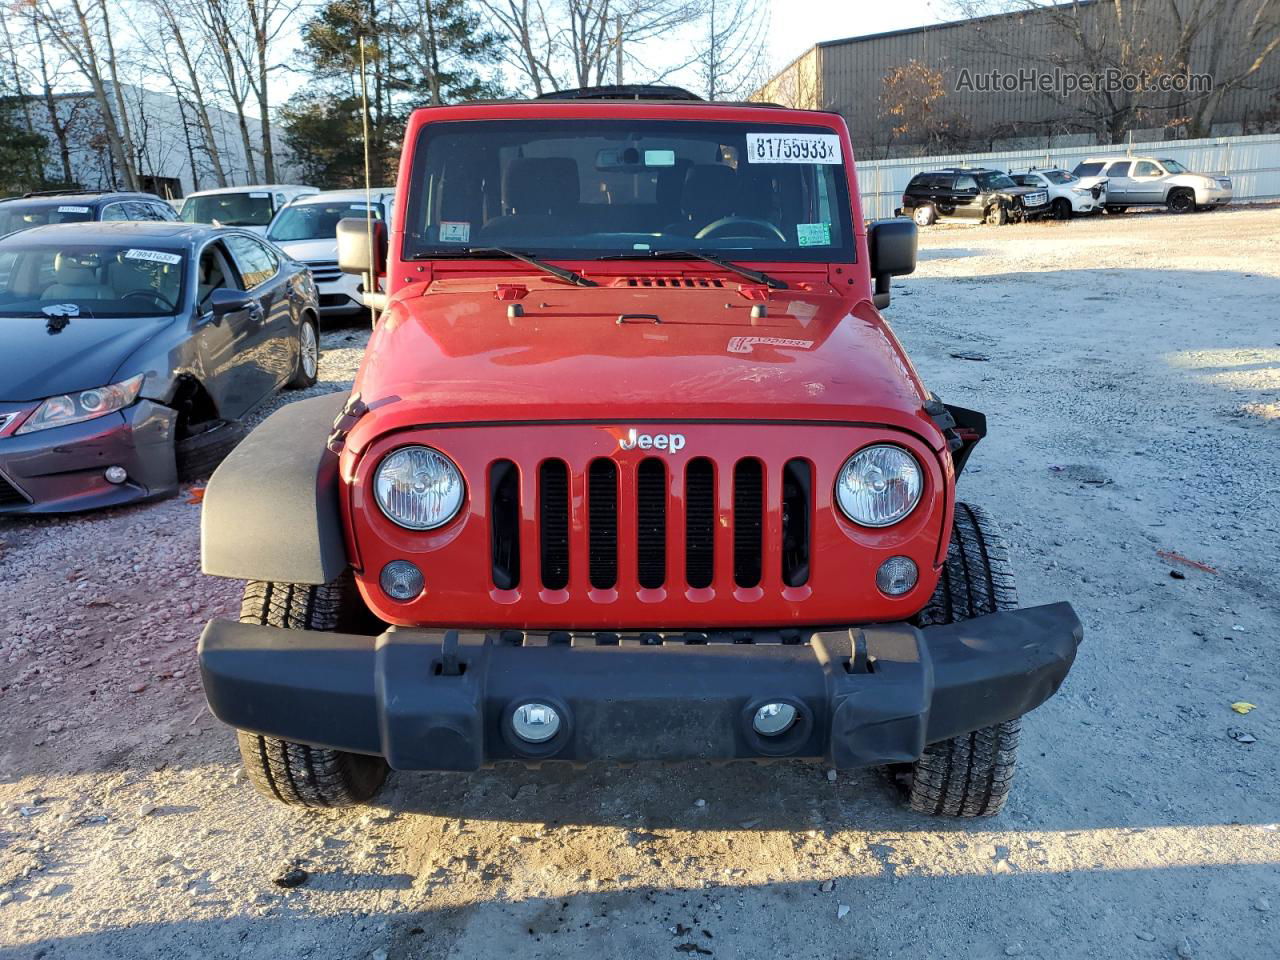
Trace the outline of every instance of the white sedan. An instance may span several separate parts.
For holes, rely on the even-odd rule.
[[[1060,168],[1033,168],[1021,173],[1010,173],[1010,177],[1019,185],[1045,188],[1049,194],[1051,214],[1059,220],[1069,219],[1073,214],[1084,214],[1101,212],[1106,202],[1107,185],[1105,179],[1100,179],[1090,184],[1085,184],[1071,172]]]

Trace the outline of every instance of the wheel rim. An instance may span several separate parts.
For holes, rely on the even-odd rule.
[[[309,378],[316,377],[318,370],[318,344],[315,330],[311,323],[304,322],[300,333],[301,359],[304,374]]]
[[[929,216],[928,212],[928,208],[918,208],[915,213],[914,217],[918,225],[928,225]]]
[[[1184,194],[1178,194],[1173,198],[1172,207],[1175,212],[1186,212],[1189,208],[1188,197]]]

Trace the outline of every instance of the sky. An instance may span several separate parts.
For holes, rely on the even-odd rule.
[[[769,0],[771,10],[769,56],[773,69],[779,70],[814,44],[825,41],[915,27],[962,18],[949,0],[792,0]]]

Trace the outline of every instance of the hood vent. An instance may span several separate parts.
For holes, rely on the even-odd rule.
[[[724,282],[717,278],[709,278],[697,277],[693,278],[672,276],[668,277],[626,277],[618,278],[612,285],[617,287],[697,288],[709,289],[714,288],[723,288]]]

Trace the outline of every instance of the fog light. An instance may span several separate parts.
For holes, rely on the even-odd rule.
[[[896,556],[888,559],[879,568],[876,575],[876,583],[881,592],[889,596],[900,596],[911,590],[917,584],[918,570],[916,565],[910,558],[903,556]]]
[[[797,717],[797,711],[794,706],[784,703],[766,703],[757,710],[753,719],[753,727],[755,731],[763,736],[776,736],[781,734],[791,727]]]
[[[424,587],[424,579],[420,570],[412,563],[402,560],[389,562],[382,570],[380,576],[380,584],[384,592],[390,597],[398,601],[409,601],[420,595]]]
[[[559,729],[561,723],[559,715],[555,709],[546,704],[533,702],[524,704],[515,710],[512,719],[512,726],[515,733],[520,739],[530,743],[543,743],[555,736]]]
[[[127,478],[127,471],[122,467],[118,465],[111,465],[104,472],[105,479],[110,483],[115,484],[123,483]]]

